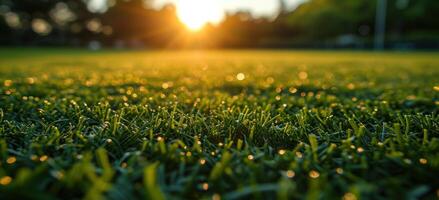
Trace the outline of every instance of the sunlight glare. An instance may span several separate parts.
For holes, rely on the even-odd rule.
[[[222,10],[219,6],[215,0],[180,0],[177,4],[177,14],[182,23],[183,23],[191,30],[195,31],[199,30],[208,23],[214,23],[212,24],[219,23],[222,19],[224,14],[223,14]]]

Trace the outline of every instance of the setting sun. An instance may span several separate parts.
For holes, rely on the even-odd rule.
[[[179,19],[191,30],[195,31],[200,29],[208,23],[216,23],[220,22],[223,17],[223,13],[220,7],[216,5],[215,1],[209,0],[182,0],[177,3],[177,11]]]

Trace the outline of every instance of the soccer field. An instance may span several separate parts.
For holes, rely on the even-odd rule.
[[[434,199],[439,198],[439,66],[439,52],[415,53],[401,52],[391,53],[332,51],[231,51],[92,51],[65,49],[1,49],[0,54],[0,199],[79,199],[245,199]]]

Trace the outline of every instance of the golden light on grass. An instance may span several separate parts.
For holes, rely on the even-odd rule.
[[[208,23],[217,23],[221,21],[224,15],[222,10],[220,6],[216,5],[216,1],[196,0],[181,0],[176,3],[177,11],[177,15],[181,22],[185,24],[187,28],[193,31],[197,31],[201,29]]]

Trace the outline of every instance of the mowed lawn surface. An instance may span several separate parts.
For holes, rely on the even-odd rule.
[[[438,199],[439,192],[439,53],[403,53],[284,51],[110,51],[94,52],[83,50],[42,49],[2,49],[0,55],[0,199],[39,199],[254,199]]]

